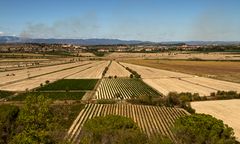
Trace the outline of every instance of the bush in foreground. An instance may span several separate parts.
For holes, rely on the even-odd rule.
[[[84,125],[80,135],[81,141],[82,144],[135,144],[172,144],[172,142],[170,139],[159,134],[157,134],[148,138],[146,134],[142,132],[135,122],[131,119],[126,117],[114,115],[107,115],[109,116],[101,117],[96,117],[87,121]]]
[[[94,144],[109,143],[113,144],[118,143],[133,143],[142,144],[146,143],[147,138],[145,134],[143,134],[135,123],[131,119],[124,117],[120,116],[108,115],[110,116],[102,117],[97,117],[89,120],[85,123],[81,132],[81,142],[84,143]]]
[[[234,136],[233,135],[233,129],[224,124],[222,120],[219,120],[215,118],[210,115],[200,114],[195,114],[191,115],[182,117],[177,120],[176,121],[174,125],[174,132],[176,136],[179,143],[186,144],[234,144],[236,141]]]
[[[17,106],[9,105],[1,105],[0,108],[0,143],[8,143],[11,138],[12,134],[13,134],[16,127],[16,122],[15,122],[17,118],[19,112],[19,108]]]

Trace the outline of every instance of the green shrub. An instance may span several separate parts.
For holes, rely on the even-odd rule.
[[[80,135],[81,141],[83,144],[87,143],[102,144],[100,143],[123,144],[123,143],[130,144],[146,144],[147,142],[147,136],[141,132],[137,125],[136,125],[132,119],[121,116],[111,115],[107,115],[109,116],[102,117],[98,117],[88,120],[84,125],[82,129],[82,131]]]
[[[19,108],[17,106],[7,105],[1,105],[0,108],[0,143],[9,143],[9,140],[10,142],[12,136],[15,132],[16,124],[16,120],[19,113]]]

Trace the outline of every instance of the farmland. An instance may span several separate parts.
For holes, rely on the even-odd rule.
[[[54,92],[31,92],[23,93],[9,99],[11,101],[22,101],[26,99],[26,97],[30,95],[31,96],[36,96],[43,95],[53,100],[81,100],[82,98],[85,94],[85,92],[56,92],[52,91]]]
[[[122,63],[123,65],[132,69],[136,71],[140,74],[143,79],[143,81],[157,90],[161,93],[165,95],[172,91],[180,92],[184,92],[199,93],[201,97],[202,96],[208,96],[213,92],[217,92],[218,90],[223,91],[235,91],[240,92],[240,84],[229,82],[212,79],[208,78],[200,77],[199,76],[170,71],[142,66],[131,64],[126,63]]]
[[[238,139],[239,141],[240,139],[240,130],[239,119],[240,115],[239,111],[240,107],[240,100],[217,100],[219,101],[215,101],[197,102],[192,102],[191,104],[194,109],[196,109],[197,114],[198,113],[202,113],[209,114],[219,119],[223,120],[223,121],[234,129],[235,135]]]
[[[201,61],[171,60],[153,60],[129,59],[130,60],[125,60],[126,62],[134,64],[139,65],[160,69],[164,69],[166,70],[179,72],[206,77],[218,79],[227,81],[240,83],[240,72],[239,74],[240,68],[240,62],[238,61]]]
[[[173,51],[171,52],[152,53],[113,53],[107,56],[109,58],[120,59],[124,60],[129,59],[149,59],[149,60],[153,59],[157,59],[166,60],[166,59],[171,60],[192,60],[196,59],[201,60],[232,60],[232,61],[236,60],[240,60],[240,55],[239,53],[223,52],[219,52],[203,53],[199,52],[183,51]]]
[[[138,79],[122,78],[115,78],[111,79],[107,78],[103,78],[97,90],[95,98],[98,99],[128,99],[137,97],[142,96],[152,96],[157,97],[155,96],[160,96],[160,94],[150,87]]]
[[[82,78],[91,79],[100,79],[102,77],[102,73],[104,69],[109,63],[109,61],[102,61],[104,62],[99,62],[95,63],[95,65],[91,67],[90,68],[80,72],[67,77],[65,78],[68,79],[82,79],[80,78],[84,79]]]
[[[165,97],[171,92],[175,92],[179,93],[184,92],[197,93],[201,96],[210,96],[211,93],[215,93],[220,90],[225,91],[235,91],[240,92],[240,84],[203,77],[190,73],[183,73],[176,71],[172,71],[161,69],[122,62],[119,63],[113,60],[100,60],[98,61],[84,61],[38,68],[32,68],[12,71],[0,72],[1,82],[0,81],[1,97],[5,100],[9,100],[9,103],[22,104],[28,95],[33,96],[43,95],[51,99],[57,103],[54,104],[76,103],[84,104],[88,103],[75,119],[66,136],[71,142],[76,143],[80,141],[79,136],[81,132],[81,128],[87,120],[97,116],[104,116],[112,114],[125,116],[133,119],[141,129],[145,133],[150,137],[159,134],[166,136],[176,143],[176,138],[172,131],[172,127],[176,119],[189,113],[182,109],[177,104],[175,108],[167,107],[147,106],[167,103],[170,97]],[[150,103],[144,103],[147,99],[149,98]],[[194,103],[191,104],[195,109]],[[135,74],[140,75],[137,78]],[[236,129],[233,124],[234,129]]]
[[[128,77],[130,76],[130,72],[125,69],[125,68],[120,65],[115,61],[112,61],[112,62],[105,76],[106,77],[110,77],[108,76],[115,77],[113,76],[122,77]]]
[[[36,69],[32,70],[32,72],[30,68],[29,73],[28,70],[17,72],[16,71],[15,76],[6,76],[5,74],[1,73],[2,80],[1,83],[0,88],[1,90],[18,91],[24,91],[27,89],[32,89],[40,86],[40,84],[44,84],[48,79],[48,81],[53,82],[57,80],[69,77],[78,73],[80,73],[89,69],[97,66],[103,62],[95,62],[91,63],[87,62],[82,62],[78,63],[74,63],[70,65],[74,67],[68,67],[64,69],[62,69],[64,68],[59,66],[53,67],[47,67],[44,69]],[[94,78],[99,77],[101,74],[104,69],[102,69],[102,71],[94,71],[94,74],[87,78],[93,77]],[[56,71],[57,68],[62,68],[60,69]],[[82,77],[76,77],[79,79]],[[31,76],[28,78],[29,74]]]
[[[95,87],[95,83],[96,84],[98,80],[96,79],[64,79],[57,81],[53,83],[46,85],[36,90],[43,91],[47,91],[64,90],[91,90]]]
[[[32,96],[36,96],[43,95],[53,100],[81,100],[83,96],[87,93],[91,92],[94,88],[96,84],[99,81],[96,79],[63,79],[52,83],[44,85],[45,86],[40,87],[33,92],[27,92],[18,94],[18,95],[11,98],[8,100],[15,101],[21,101],[25,100],[26,96],[30,95]]]
[[[145,132],[148,136],[160,133],[161,134],[167,136],[174,141],[175,141],[175,137],[171,130],[172,125],[173,127],[174,120],[181,116],[189,114],[187,112],[181,109],[175,108],[160,107],[150,106],[132,105],[124,104],[89,104],[85,106],[85,107],[79,114],[78,116],[73,123],[69,130],[66,138],[70,140],[70,141],[74,143],[78,143],[80,142],[79,135],[81,131],[81,129],[83,125],[87,120],[97,116],[115,115],[119,115],[124,116],[131,118],[136,122],[143,132]]]

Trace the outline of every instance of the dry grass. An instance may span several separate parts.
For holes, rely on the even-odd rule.
[[[226,61],[225,62],[221,61],[193,61],[173,60],[148,60],[136,59],[133,59],[124,61],[125,62],[140,65],[156,68],[161,69],[186,73],[205,77],[209,77],[227,81],[235,82],[240,83],[240,62],[236,62]]]

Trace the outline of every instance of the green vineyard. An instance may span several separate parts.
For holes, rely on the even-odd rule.
[[[149,136],[155,135],[157,134],[161,134],[170,138],[171,140],[176,142],[175,136],[173,134],[171,130],[171,126],[172,127],[175,120],[180,117],[188,114],[185,110],[177,108],[162,107],[152,106],[134,105],[126,104],[89,104],[85,106],[85,107],[80,113],[73,123],[68,132],[66,139],[74,143],[78,143],[80,142],[79,135],[81,131],[81,129],[83,125],[87,120],[97,116],[115,115],[119,115],[131,118],[136,122],[143,132],[144,132]]]
[[[132,78],[133,79],[123,78],[117,78],[115,79],[103,78],[97,90],[95,98],[98,99],[128,99],[137,97],[142,96],[160,96],[160,94],[152,88],[150,87],[141,80]]]

